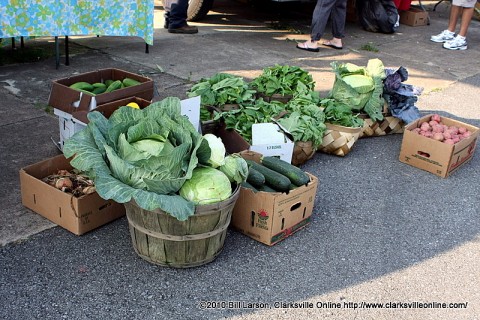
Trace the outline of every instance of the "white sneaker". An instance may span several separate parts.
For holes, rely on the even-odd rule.
[[[434,42],[441,43],[443,43],[447,41],[453,40],[455,36],[455,33],[448,30],[445,30],[440,33],[440,34],[432,36],[430,40]]]
[[[467,48],[467,43],[466,38],[458,35],[453,39],[444,43],[443,46],[445,48],[451,50],[466,50]]]

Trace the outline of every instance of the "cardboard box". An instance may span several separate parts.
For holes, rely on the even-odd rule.
[[[129,97],[138,97],[147,100],[152,100],[154,91],[154,82],[149,78],[145,77],[119,69],[109,68],[111,69],[102,69],[53,81],[48,103],[52,107],[73,115],[75,118],[79,118],[74,114],[78,112],[85,113],[94,109],[99,105]],[[139,81],[141,84],[112,91],[112,92],[100,94],[94,96],[80,92],[69,87],[72,84],[80,81],[84,81],[89,83],[102,82],[109,79],[114,80],[122,80],[126,77]]]
[[[67,159],[62,155],[57,156],[20,169],[20,176],[22,200],[23,205],[48,219],[54,223],[68,230],[77,235],[81,235],[125,215],[125,209],[123,204],[119,204],[111,200],[103,200],[96,192],[77,198],[70,194],[61,191],[41,180],[61,169],[71,170],[72,168]]]
[[[260,192],[254,193],[251,189],[241,188],[239,197],[236,202],[233,212],[230,226],[234,229],[258,241],[270,246],[275,244],[303,228],[310,222],[319,179],[308,173],[310,177],[310,182],[305,186],[299,187],[287,193],[282,193]],[[242,157],[258,161],[261,155],[249,152],[242,152]]]
[[[221,138],[226,148],[227,153],[239,153],[243,151],[254,151],[262,154],[266,156],[277,156],[287,162],[291,163],[292,159],[293,151],[295,144],[289,136],[289,133],[284,130],[278,125],[274,123],[264,123],[262,124],[254,124],[252,127],[252,144],[250,144],[241,136],[236,131],[226,129],[224,125],[220,125],[215,131],[214,134]]]
[[[405,128],[399,159],[402,162],[427,171],[444,178],[450,175],[472,158],[475,151],[477,139],[479,134],[479,128],[465,123],[444,117],[442,117],[442,122],[446,125],[450,126],[465,127],[472,132],[471,137],[463,140],[453,145],[446,144],[417,134],[411,130],[420,126],[421,123],[430,119],[432,115],[427,115],[410,123]]]
[[[419,8],[411,6],[408,10],[399,12],[400,18],[400,23],[403,24],[411,26],[421,26],[428,25],[429,23],[429,17],[428,12]]]

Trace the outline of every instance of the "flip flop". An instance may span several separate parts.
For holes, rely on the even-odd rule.
[[[318,48],[313,48],[307,47],[309,46],[305,43],[301,44],[297,44],[296,48],[298,49],[307,51],[312,52],[318,52],[321,50],[317,47]]]
[[[322,45],[333,48],[334,49],[339,50],[343,49],[343,47],[334,45],[329,41],[322,43]]]

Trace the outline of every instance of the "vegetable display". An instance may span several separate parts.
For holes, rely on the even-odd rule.
[[[430,120],[420,123],[420,127],[414,128],[412,131],[422,136],[429,138],[448,144],[452,145],[462,140],[469,138],[473,134],[467,128],[463,127],[452,126],[448,126],[442,123],[441,116],[437,114],[433,114]]]
[[[88,174],[94,181],[99,195],[105,199],[112,199],[121,204],[134,199],[138,206],[146,210],[160,209],[183,221],[194,214],[195,203],[189,199],[183,198],[178,192],[186,182],[192,178],[194,169],[198,167],[209,167],[214,148],[209,145],[209,141],[196,131],[186,117],[180,114],[180,102],[178,98],[170,97],[154,103],[143,109],[136,109],[128,107],[120,107],[107,119],[100,112],[94,111],[88,114],[89,123],[85,129],[78,132],[71,138],[66,141],[63,149],[66,157],[75,156],[71,162],[72,166]],[[196,186],[195,193],[201,193],[200,188]],[[225,177],[226,181],[230,182],[222,172],[216,170]]]

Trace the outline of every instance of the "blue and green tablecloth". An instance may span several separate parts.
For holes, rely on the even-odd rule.
[[[152,45],[154,28],[153,24],[154,6],[154,0],[19,0],[0,0],[0,38],[21,37],[93,35],[120,36],[135,36],[143,38],[147,44]]]

